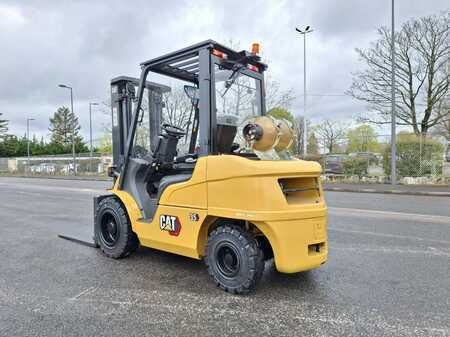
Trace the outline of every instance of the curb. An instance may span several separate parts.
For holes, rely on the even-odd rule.
[[[450,197],[450,192],[439,192],[417,191],[413,191],[391,190],[387,190],[365,189],[359,189],[345,188],[331,187],[327,187],[323,189],[326,191],[340,192],[359,193],[385,194],[401,195],[424,196],[448,197]]]
[[[74,176],[38,176],[16,175],[1,175],[0,173],[0,178],[3,177],[16,178],[20,178],[41,179],[48,179],[59,180],[86,181],[112,181],[112,178],[106,177],[96,177]]]

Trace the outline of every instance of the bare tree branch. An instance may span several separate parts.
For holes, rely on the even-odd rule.
[[[399,125],[409,125],[416,134],[426,134],[430,128],[447,119],[450,114],[450,110],[442,110],[442,103],[448,94],[450,86],[449,68],[450,50],[450,12],[445,12],[439,15],[434,15],[411,20],[402,25],[401,30],[395,34],[395,63],[396,86],[395,90],[396,100],[396,114]],[[354,74],[353,82],[347,93],[356,99],[366,102],[368,107],[368,114],[360,116],[359,121],[385,125],[390,117],[391,101],[391,32],[385,27],[378,29],[379,39],[373,42],[367,50],[355,49],[366,66],[364,70]]]
[[[333,153],[336,149],[342,142],[345,138],[348,130],[348,125],[341,122],[333,121],[329,119],[325,119],[318,125],[314,129],[319,139],[323,141],[325,147],[329,153]]]

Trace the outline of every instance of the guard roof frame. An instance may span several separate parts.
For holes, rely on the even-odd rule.
[[[142,69],[146,68],[153,72],[193,83],[198,84],[198,77],[200,72],[199,63],[199,59],[200,51],[204,49],[216,50],[227,55],[227,60],[236,61],[244,59],[246,63],[254,66],[258,68],[259,72],[263,72],[267,69],[267,65],[259,61],[259,57],[246,51],[237,52],[213,40],[210,39],[193,45],[149,60],[141,63],[140,65]]]

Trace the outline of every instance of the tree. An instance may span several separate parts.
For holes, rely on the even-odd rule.
[[[266,111],[269,111],[275,108],[289,109],[291,106],[293,101],[295,100],[294,89],[292,88],[282,89],[280,82],[276,81],[270,74],[265,77],[265,91]],[[232,49],[236,50],[240,50],[241,46],[240,42],[233,41],[233,39],[228,39],[227,45]],[[267,58],[263,61],[268,64],[270,62]]]
[[[442,119],[438,125],[436,127],[436,134],[441,136],[445,138],[448,141],[450,141],[450,96],[448,96],[446,101],[442,108],[443,112],[441,113],[447,115],[447,118]]]
[[[101,138],[100,143],[99,151],[103,154],[111,154],[112,152],[112,135],[110,131],[105,131]]]
[[[294,120],[294,130],[296,141],[296,148],[298,153],[303,153],[304,133],[304,116],[297,116]],[[310,121],[306,120],[308,134],[307,151],[308,154],[319,154],[319,145],[317,137],[313,127],[311,125]]]
[[[296,146],[297,152],[298,154],[303,153],[304,133],[304,117],[302,116],[296,116],[294,120],[294,132],[296,140]],[[307,122],[307,129],[310,130],[310,123],[307,119],[306,124]]]
[[[408,176],[411,177],[418,177],[426,175],[430,175],[442,172],[442,159],[444,151],[444,146],[430,137],[418,136],[413,133],[400,132],[397,136],[396,149],[397,147],[397,174],[402,177]],[[389,144],[385,149],[383,166],[386,174],[389,174],[391,167],[391,147]]]
[[[283,108],[278,107],[274,107],[276,108],[273,108],[267,112],[267,115],[270,115],[278,119],[284,119],[292,123],[293,125],[294,121],[294,118],[291,112]]]
[[[185,93],[182,86],[178,87],[175,87],[170,91],[163,94],[163,102],[164,106],[163,111],[163,122],[185,129],[188,125],[189,121],[189,117],[191,116],[192,105],[190,100]]]
[[[81,127],[79,124],[78,117],[73,113],[66,107],[62,106],[55,112],[53,118],[50,118],[50,123],[49,130],[51,133],[51,143],[58,145],[53,147],[52,151],[63,148],[65,152],[70,152],[72,147],[73,139],[75,142],[76,152],[82,152],[87,151],[87,149],[80,134],[79,134]]]
[[[450,12],[446,12],[439,15],[434,15],[411,20],[403,24],[400,30],[395,35],[394,42],[395,46],[396,104],[397,125],[410,126],[416,135],[422,134],[426,135],[430,128],[438,124],[444,119],[448,119],[450,112],[440,110],[450,85],[450,78],[448,74],[448,62],[450,55]],[[370,114],[366,116],[360,116],[361,121],[382,124],[390,123],[391,105],[391,34],[388,28],[383,27],[378,30],[379,39],[373,42],[367,50],[355,49],[366,66],[366,70],[354,74],[353,84],[347,92],[351,96],[368,104]]]
[[[315,127],[315,131],[319,138],[323,143],[325,148],[327,149],[328,153],[334,153],[345,138],[347,127],[345,124],[327,119],[324,119],[320,124]]]
[[[318,155],[319,153],[319,146],[318,141],[316,137],[315,132],[316,131],[312,130],[311,131],[309,134],[308,139],[307,150],[308,154]]]
[[[5,135],[0,143],[0,157],[11,157],[16,156],[18,151],[20,148],[20,142],[18,138],[14,135]]]
[[[368,160],[364,158],[349,158],[344,161],[343,166],[343,173],[347,175],[356,175],[360,178],[367,175],[368,171],[369,164],[369,160]]]
[[[33,135],[30,141],[30,153],[33,155],[41,155],[46,154],[46,147],[42,137],[40,141],[39,142],[36,136],[36,135],[33,134]]]
[[[377,135],[373,127],[366,124],[364,124],[349,130],[347,134],[348,141],[347,148],[347,152],[380,152],[380,145],[377,140]]]
[[[8,130],[8,121],[1,118],[1,116],[4,114],[0,113],[0,137],[2,134],[6,134],[6,133]]]
[[[286,109],[290,108],[292,103],[295,99],[293,88],[282,89],[280,83],[268,75],[266,79],[265,84],[266,107],[267,111],[269,111],[275,108],[279,108]]]

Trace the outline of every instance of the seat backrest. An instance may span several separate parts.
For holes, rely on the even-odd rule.
[[[172,162],[177,155],[177,151],[178,139],[179,138],[168,135],[162,135],[158,137],[158,141],[153,154],[154,158],[158,160],[163,163],[168,163]]]

